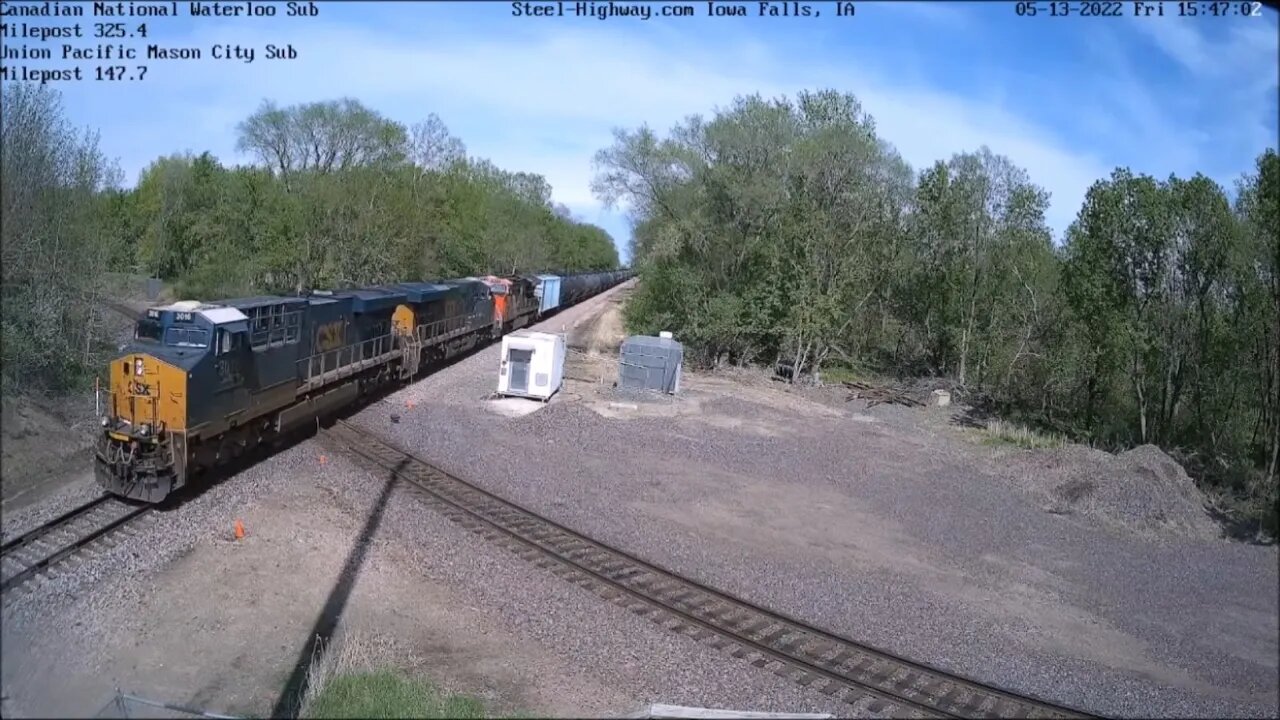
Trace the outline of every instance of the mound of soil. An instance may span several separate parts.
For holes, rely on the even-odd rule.
[[[1145,445],[1116,455],[1082,446],[1069,446],[1063,449],[1030,451],[1009,456],[1005,466],[1018,482],[1044,498],[1046,512],[1086,516],[1107,525],[1147,535],[1213,540],[1222,536],[1221,528],[1207,512],[1205,498],[1194,482],[1174,459],[1153,445]]]
[[[2,454],[3,479],[0,485],[0,496],[7,511],[22,506],[60,488],[68,478],[84,474],[90,467],[91,448],[95,429],[91,394],[87,401],[82,398],[51,399],[38,397],[6,396],[0,404],[0,429],[3,433]]]

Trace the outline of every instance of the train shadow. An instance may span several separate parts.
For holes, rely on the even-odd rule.
[[[348,555],[340,574],[313,626],[273,707],[270,717],[294,719],[299,716],[308,693],[312,667],[323,660],[324,654],[330,650],[331,643],[366,558],[370,544],[382,522],[388,502],[396,485],[397,473],[411,461],[407,458],[387,475],[380,493]],[[366,397],[327,418],[329,424],[340,418],[347,418],[382,400],[404,386],[396,385]],[[415,382],[472,356],[490,345],[492,341],[426,366],[413,380]],[[314,430],[304,436],[309,437],[315,434]]]
[[[396,480],[396,471],[387,475],[378,497],[351,548],[340,573],[291,669],[290,674],[273,706],[270,718],[298,718],[309,687],[311,666],[323,659],[349,601],[372,541],[380,526]],[[399,390],[470,357],[489,346],[491,341],[477,345],[469,350],[423,366],[420,372],[408,383],[395,383],[371,393],[306,427],[289,433],[262,447],[249,452],[213,470],[154,506],[158,511],[174,510],[199,497],[205,492],[273,457],[315,437],[322,427],[331,426],[336,420],[348,418],[385,399]]]
[[[349,553],[338,578],[316,620],[271,713],[272,718],[298,718],[309,687],[311,665],[322,660],[327,651],[365,561],[370,544],[380,525],[391,493],[395,486],[397,470],[389,473],[377,500]],[[408,463],[407,458],[401,465]]]
[[[155,509],[163,511],[174,510],[199,497],[205,492],[302,443],[317,436],[321,428],[330,426],[339,419],[347,419],[384,400],[392,394],[470,357],[492,345],[496,341],[488,341],[444,359],[424,364],[418,373],[407,383],[394,383],[363,396],[350,404],[320,418],[314,423],[289,432],[224,464],[209,470],[163,500],[153,505]]]

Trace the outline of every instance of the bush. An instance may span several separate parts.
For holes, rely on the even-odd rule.
[[[994,420],[988,425],[982,443],[988,445],[1009,445],[1027,449],[1034,449],[1051,448],[1056,449],[1064,447],[1066,441],[1063,437],[1052,434],[1043,434],[1023,426],[999,420]]]

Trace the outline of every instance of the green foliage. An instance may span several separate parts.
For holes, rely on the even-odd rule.
[[[410,678],[395,672],[384,670],[332,677],[327,681],[323,691],[307,706],[304,718],[485,718],[482,702],[469,696],[443,693],[426,681]]]
[[[118,189],[118,170],[100,155],[95,134],[76,132],[65,123],[58,93],[45,87],[4,85],[2,198],[3,202],[4,383],[61,391],[80,381],[114,349],[101,330],[102,281],[108,271],[149,274],[171,283],[182,298],[204,299],[498,272],[571,271],[617,267],[618,257],[611,238],[600,228],[576,222],[550,205],[550,185],[539,175],[503,171],[485,160],[466,158],[464,147],[434,114],[409,130],[350,99],[280,108],[269,102],[240,126],[240,146],[262,160],[259,167],[226,167],[210,154],[162,156],[144,170],[135,189]]]
[[[134,261],[148,272],[174,282],[183,297],[210,298],[498,272],[565,270],[617,267],[617,253],[607,233],[553,213],[549,187],[539,175],[506,172],[485,161],[465,158],[462,145],[434,115],[409,131],[351,100],[278,108],[269,103],[241,125],[241,148],[255,152],[267,167],[225,168],[210,156],[162,158],[147,169],[127,205],[133,217],[124,223],[139,230]]]
[[[743,98],[711,121],[692,117],[661,142],[649,129],[617,134],[617,143],[596,157],[602,170],[595,187],[606,200],[626,200],[639,212],[634,251],[646,279],[627,311],[628,322],[639,331],[672,330],[688,340],[695,358],[710,363],[786,359],[801,369],[820,366],[832,353],[844,353],[859,343],[870,306],[889,279],[876,265],[892,261],[900,249],[904,209],[910,186],[910,170],[890,148],[876,138],[873,125],[853,96],[826,92],[801,94],[795,101]]]
[[[3,85],[0,119],[0,240],[3,281],[3,378],[5,394],[33,386],[42,390],[63,391],[83,380],[84,369],[100,361],[103,349],[94,331],[102,322],[98,300],[103,272],[111,259],[125,255],[116,238],[100,233],[104,218],[114,218],[123,200],[111,189],[118,180],[118,170],[101,155],[94,133],[74,131],[64,120],[59,95],[46,87],[11,83]]]
[[[1259,157],[1256,172],[1242,180],[1234,209],[1221,188],[1204,176],[1162,181],[1121,169],[1094,185],[1059,248],[1043,220],[1049,197],[1023,170],[985,148],[940,161],[914,178],[852,96],[830,92],[802,93],[794,100],[744,97],[710,119],[692,117],[663,137],[648,128],[616,132],[613,145],[597,153],[596,193],[606,202],[627,201],[634,213],[633,259],[643,279],[625,313],[629,329],[642,332],[673,330],[686,344],[690,359],[707,363],[787,360],[801,373],[821,367],[952,378],[967,393],[988,397],[1008,417],[1110,448],[1150,442],[1200,457],[1196,473],[1207,484],[1262,500],[1273,524],[1280,448],[1280,163],[1273,149]],[[996,433],[1001,442],[1036,446],[1042,434],[1021,430]]]
[[[1009,446],[1027,449],[1062,448],[1065,444],[1065,439],[1059,435],[1041,433],[1021,425],[998,420],[990,423],[981,433],[982,444],[994,446]]]

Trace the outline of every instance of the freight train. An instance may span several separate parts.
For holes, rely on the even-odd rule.
[[[623,270],[570,275],[490,276],[305,293],[298,296],[263,296],[208,303],[185,301],[149,309],[137,320],[134,339],[110,366],[106,411],[95,447],[95,478],[111,494],[155,504],[215,467],[388,387],[411,380],[429,363],[463,353],[625,281],[633,273]]]

